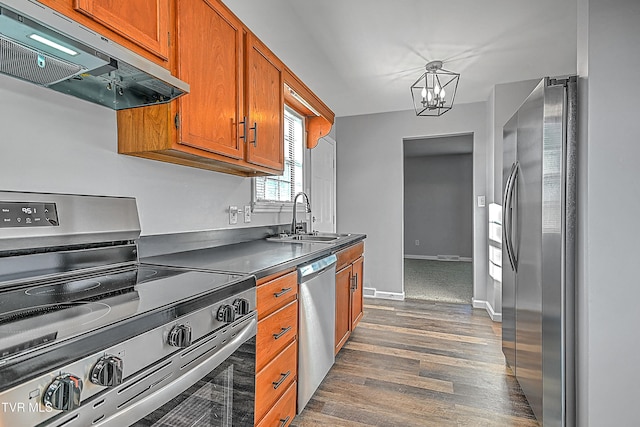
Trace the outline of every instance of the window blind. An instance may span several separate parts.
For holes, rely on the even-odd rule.
[[[302,180],[303,176],[303,119],[289,109],[285,109],[284,122],[284,174],[279,176],[255,177],[255,202],[292,202],[295,195],[302,190],[303,186]]]

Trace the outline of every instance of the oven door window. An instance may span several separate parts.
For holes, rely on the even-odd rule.
[[[184,392],[131,426],[179,427],[186,426],[238,427],[254,425],[255,373],[255,337],[245,343],[215,369]]]

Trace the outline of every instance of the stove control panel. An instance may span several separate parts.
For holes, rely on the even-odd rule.
[[[59,225],[58,217],[55,203],[23,202],[12,202],[0,201],[0,228],[30,227],[55,226]]]

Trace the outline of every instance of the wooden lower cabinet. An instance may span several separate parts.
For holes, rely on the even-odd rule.
[[[285,392],[283,395],[257,425],[259,427],[286,427],[290,425],[296,415],[297,389],[297,382],[294,381]]]
[[[258,281],[257,296],[258,320],[258,330],[256,340],[256,386],[255,409],[255,426],[288,426],[295,416],[297,399],[298,299],[297,270],[291,269],[269,276]]]
[[[360,242],[337,253],[336,282],[336,311],[335,334],[335,353],[337,354],[347,341],[351,333],[355,328],[363,316],[363,287],[364,243]]]
[[[280,353],[263,369],[256,376],[256,401],[255,416],[256,420],[261,420],[274,405],[288,388],[297,378],[297,341],[293,341]]]
[[[335,333],[335,354],[339,351],[349,337],[351,329],[350,315],[351,295],[350,283],[351,275],[351,267],[345,267],[336,273],[336,310]]]
[[[259,321],[256,343],[258,349],[256,360],[256,369],[260,370],[274,357],[281,352],[288,343],[297,339],[298,311],[298,301],[295,300],[266,318]]]
[[[354,286],[351,293],[351,329],[353,331],[363,316],[363,279],[364,258],[362,255],[353,262],[352,267],[353,284]]]

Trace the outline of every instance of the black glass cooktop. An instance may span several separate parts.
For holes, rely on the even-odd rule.
[[[64,280],[52,280],[40,283],[14,287],[0,293],[0,366],[4,359],[31,349],[77,336],[150,312],[230,286],[242,280],[242,276],[223,273],[205,272],[158,266],[133,266],[128,268],[86,275],[80,275]]]

